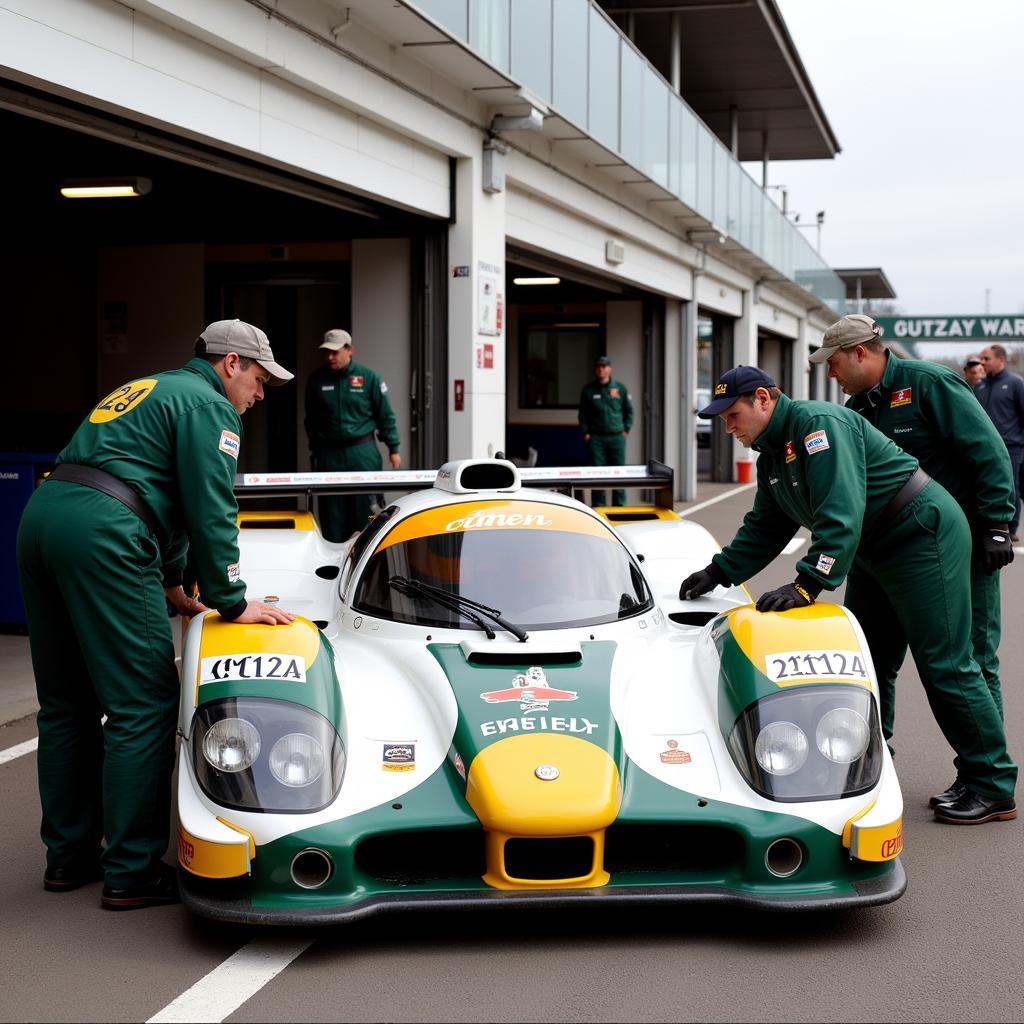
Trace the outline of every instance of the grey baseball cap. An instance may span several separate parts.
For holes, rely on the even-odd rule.
[[[344,347],[352,347],[352,339],[350,333],[341,329],[331,329],[326,332],[322,343],[319,347],[326,350],[337,351]]]
[[[870,317],[863,314],[847,314],[831,325],[824,333],[821,347],[809,356],[810,363],[824,363],[836,350],[880,339],[884,330]]]
[[[267,335],[261,329],[237,319],[216,321],[205,328],[200,337],[205,343],[207,353],[211,354],[224,355],[233,352],[242,357],[253,359],[271,375],[269,383],[273,385],[282,385],[292,380],[294,375],[275,362]]]

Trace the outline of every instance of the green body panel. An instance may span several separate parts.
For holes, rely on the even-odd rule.
[[[621,766],[621,740],[610,710],[609,695],[612,663],[617,645],[611,641],[588,641],[581,644],[582,658],[575,664],[542,667],[549,687],[521,687],[524,699],[502,699],[512,690],[515,677],[524,675],[537,661],[525,660],[519,665],[470,665],[458,644],[431,644],[428,648],[444,670],[456,697],[459,713],[453,745],[461,755],[468,770],[477,754],[492,743],[513,735],[549,732],[578,736],[600,746]],[[548,708],[529,709],[529,692],[542,701],[545,690],[577,694],[573,699],[547,699]],[[498,694],[489,703],[482,694]],[[543,665],[543,655],[537,658]]]
[[[324,716],[341,732],[343,724],[342,700],[334,667],[334,652],[330,643],[321,632],[319,636],[320,645],[317,655],[307,667],[305,683],[271,679],[238,680],[205,684],[199,687],[199,706],[222,699],[248,696],[279,700],[308,707]]]

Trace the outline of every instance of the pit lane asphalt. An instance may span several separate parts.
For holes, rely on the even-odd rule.
[[[386,917],[345,929],[315,933],[311,947],[226,1019],[233,1021],[296,1020],[864,1020],[1019,1020],[1024,993],[1020,963],[1024,894],[1024,819],[970,828],[936,825],[925,805],[928,797],[952,780],[950,753],[931,717],[912,664],[901,675],[898,699],[897,765],[905,799],[904,862],[910,885],[904,898],[886,907],[791,916],[720,909],[558,913],[462,913]],[[100,911],[98,884],[66,895],[43,892],[34,753],[0,766],[0,947],[3,951],[0,1020],[148,1020],[260,933],[248,929],[215,927],[175,907],[116,914]],[[1019,611],[1024,603],[1024,557],[1003,572],[1003,684],[1011,752],[1024,759],[1023,633]],[[691,515],[726,543],[753,501],[749,489]],[[799,552],[780,558],[749,585],[754,596],[792,579]],[[0,751],[35,736],[35,721],[27,717],[0,729]]]

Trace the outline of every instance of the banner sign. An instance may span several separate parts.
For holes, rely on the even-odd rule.
[[[1011,341],[1024,341],[1024,316],[1014,316],[978,314],[970,316],[894,317],[879,317],[875,319],[884,330],[883,341],[952,340],[1000,342]]]

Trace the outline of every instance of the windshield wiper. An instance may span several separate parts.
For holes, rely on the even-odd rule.
[[[440,588],[436,587],[396,575],[389,579],[390,587],[407,596],[422,597],[450,610],[458,612],[484,630],[488,639],[495,639],[495,633],[484,620],[483,615],[495,622],[503,629],[511,633],[521,642],[528,640],[528,634],[520,627],[504,619],[499,611],[464,596],[451,593]]]

